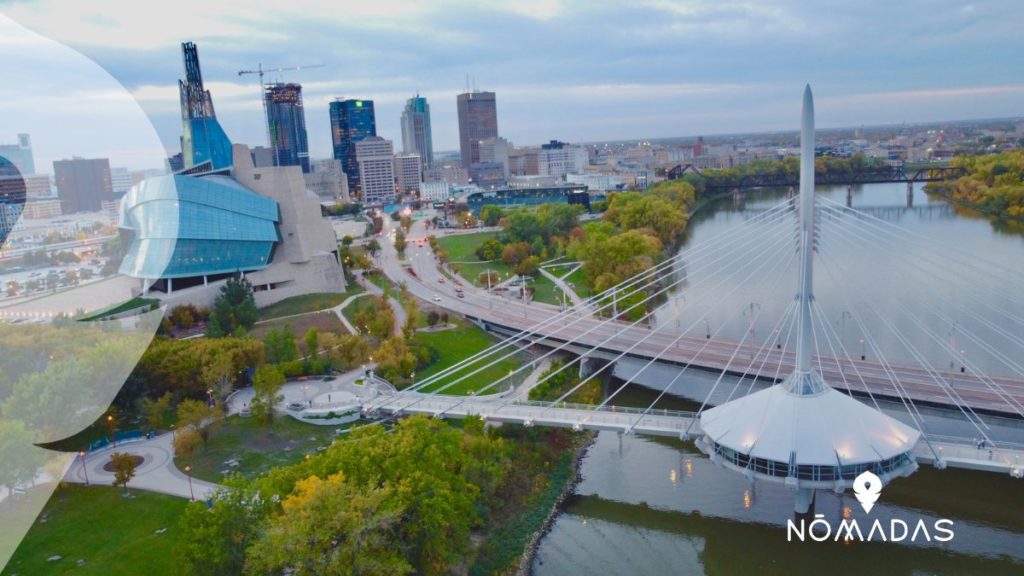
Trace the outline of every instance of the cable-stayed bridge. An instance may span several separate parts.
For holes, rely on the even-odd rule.
[[[1023,428],[1001,427],[992,415],[1016,422],[1024,418],[1024,274],[1014,268],[954,249],[937,249],[931,241],[882,218],[824,198],[813,198],[813,178],[801,184],[801,193],[747,219],[738,231],[699,243],[633,277],[567,309],[513,303],[472,288],[465,299],[432,297],[508,339],[392,396],[381,398],[363,408],[369,413],[392,416],[415,413],[458,418],[476,414],[489,421],[693,438],[715,460],[755,478],[783,482],[797,491],[797,511],[805,511],[815,489],[844,489],[861,472],[873,472],[885,481],[914,471],[918,462],[1022,475]],[[481,381],[482,372],[520,354],[523,347],[535,349],[536,361],[570,353],[574,357],[538,378],[541,383],[567,370],[579,373],[572,387],[550,402],[529,401],[529,387],[515,385],[531,368],[527,365],[501,378]],[[712,331],[708,316],[751,288],[764,295],[796,291],[774,310],[758,305],[730,311],[736,321],[751,328],[730,333],[722,321]],[[833,288],[826,295],[844,308],[843,315],[862,335],[859,349],[849,347],[812,292],[814,271]],[[699,370],[717,376],[694,412],[672,412],[658,406],[666,395],[687,392],[689,375]],[[613,381],[599,406],[567,405],[574,392],[625,362],[632,363],[631,375]],[[430,299],[433,262],[412,260],[412,279],[395,259],[383,268],[418,296]],[[615,404],[626,389],[643,381],[644,374],[671,367],[649,406],[625,409]],[[897,262],[900,276],[914,279],[876,297],[895,281],[874,269],[881,258]],[[960,423],[951,435],[925,407],[942,407]],[[446,396],[453,386],[471,382],[476,396]],[[839,247],[856,248],[838,258]],[[912,256],[898,246],[914,246]]]

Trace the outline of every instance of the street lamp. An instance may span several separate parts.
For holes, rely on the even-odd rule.
[[[87,468],[86,463],[86,453],[83,449],[79,453],[82,463],[83,472],[85,476],[85,483],[88,487],[89,483]]]
[[[190,501],[195,501],[193,489],[192,484],[191,469],[191,465],[186,465],[184,469],[187,475],[190,493]]]
[[[709,321],[706,317],[703,321],[705,325],[706,337],[706,339],[710,339],[711,337],[710,325]]]
[[[114,434],[114,418],[112,414],[108,414],[106,420],[107,421],[108,433],[110,437],[111,444],[116,447],[116,438]]]
[[[865,342],[864,338],[860,338],[861,350],[861,360],[863,361],[866,359]]]

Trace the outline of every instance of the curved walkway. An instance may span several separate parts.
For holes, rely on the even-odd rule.
[[[104,465],[110,460],[110,455],[115,452],[124,452],[144,457],[144,462],[136,469],[135,476],[128,482],[128,488],[152,491],[187,498],[193,497],[197,500],[207,499],[220,485],[193,478],[189,482],[189,477],[175,466],[173,459],[173,433],[167,433],[148,440],[132,441],[86,454],[84,466],[82,458],[77,456],[65,474],[64,481],[85,484],[88,478],[88,484],[113,485],[114,474],[103,469]]]

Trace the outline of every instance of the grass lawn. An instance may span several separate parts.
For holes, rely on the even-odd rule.
[[[302,459],[306,454],[315,452],[318,447],[330,445],[334,438],[335,426],[318,426],[299,422],[285,415],[278,414],[269,430],[254,419],[231,416],[211,435],[209,445],[206,449],[200,444],[190,458],[174,458],[180,470],[187,464],[192,465],[192,473],[195,477],[214,482],[223,481],[223,471],[237,472],[250,479],[274,467],[294,463]],[[233,459],[237,460],[239,465],[230,469],[224,462]]]
[[[578,295],[584,298],[591,296],[591,292],[584,282],[584,274],[582,268],[562,278],[571,288],[572,286]]]
[[[333,312],[325,311],[323,312],[315,312],[287,318],[276,319],[255,325],[250,332],[249,335],[255,338],[262,339],[269,332],[273,330],[283,330],[287,327],[292,331],[297,345],[299,345],[300,351],[304,349],[304,337],[308,329],[314,327],[321,333],[326,332],[333,332],[341,334],[349,333],[341,321]]]
[[[86,486],[72,485],[56,490],[44,509],[39,520],[35,523],[16,551],[3,573],[38,576],[64,574],[118,576],[130,576],[144,573],[148,576],[174,575],[181,573],[174,552],[179,536],[178,518],[188,503],[186,499],[131,489],[131,498],[122,497],[122,489],[109,486]],[[60,561],[48,562],[47,558],[57,555],[62,556]],[[86,561],[82,567],[75,565],[79,559]],[[156,534],[157,530],[165,528],[165,533]]]
[[[416,342],[430,346],[438,351],[440,355],[439,359],[427,368],[417,371],[416,380],[421,381],[495,344],[497,340],[476,326],[460,324],[457,328],[435,332],[418,332],[415,337]],[[522,353],[518,353],[445,390],[446,394],[464,395],[479,389],[503,376],[523,364]],[[436,390],[483,366],[508,353],[510,349],[475,363],[428,386],[427,391]],[[510,384],[504,382],[483,393],[493,393],[506,389]],[[520,380],[526,376],[517,374],[515,378]],[[459,323],[456,318],[452,322]]]
[[[496,232],[477,233],[437,237],[442,248],[449,252],[450,261],[458,267],[460,276],[474,285],[478,285],[477,280],[480,275],[488,270],[496,272],[502,280],[513,273],[511,268],[498,260],[489,262],[479,262],[474,252],[478,246],[487,240],[498,237]],[[559,305],[561,301],[561,291],[549,280],[538,273],[530,284],[535,290],[534,297],[536,301]]]
[[[474,252],[478,246],[488,239],[492,239],[498,237],[496,232],[477,233],[445,236],[436,236],[441,248],[449,253],[449,259],[459,267],[459,275],[476,285],[479,275],[489,269],[497,273],[503,280],[507,274],[511,275],[511,269],[499,260],[488,262],[480,262]]]
[[[100,311],[80,319],[78,321],[93,321],[120,313],[139,308],[152,308],[159,307],[160,301],[156,299],[136,297],[127,301],[109,308]]]
[[[348,286],[347,292],[337,293],[313,293],[290,297],[259,310],[259,320],[266,320],[317,311],[333,307],[340,304],[350,296],[363,292],[357,284],[353,283]]]
[[[373,300],[372,296],[364,296],[355,300],[342,310],[342,313],[347,320],[354,326],[356,326],[355,317],[361,312],[372,308]]]

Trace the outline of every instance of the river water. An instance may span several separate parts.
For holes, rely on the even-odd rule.
[[[690,443],[602,432],[581,463],[581,482],[540,546],[532,567],[537,576],[596,574],[848,574],[853,575],[1024,574],[1024,481],[996,474],[954,470],[938,471],[924,465],[912,476],[891,482],[869,516],[850,493],[818,492],[815,510],[836,526],[844,516],[866,523],[899,519],[912,526],[921,518],[930,526],[939,518],[953,520],[955,536],[951,542],[787,542],[786,521],[792,518],[793,494],[777,484],[754,482],[713,464]],[[819,246],[827,254],[815,277],[822,326],[853,355],[878,353],[895,362],[909,362],[914,356],[940,369],[955,369],[964,364],[993,373],[1013,373],[999,355],[1015,349],[997,336],[999,330],[1024,338],[1021,287],[967,258],[953,258],[953,265],[935,256],[945,250],[1019,268],[1024,261],[1024,235],[984,219],[955,210],[915,189],[912,208],[907,208],[906,185],[869,185],[854,189],[851,205],[919,237],[895,237],[889,246],[873,246],[841,230],[826,233]],[[741,264],[732,262],[703,270],[698,266],[686,268],[687,283],[660,311],[658,323],[727,337],[773,343],[785,333],[776,326],[796,287],[783,273],[777,284],[762,283],[750,290],[727,294],[721,288],[707,287],[708,280]],[[684,250],[725,234],[740,234],[742,224],[786,197],[783,191],[750,194],[709,205],[692,218]],[[696,410],[718,380],[715,374],[686,373],[656,407]],[[922,408],[922,417],[932,433],[972,436],[973,428],[956,409]],[[1024,443],[1024,421],[1015,417],[985,416],[992,437]],[[630,385],[612,403],[648,407],[658,396],[656,392]],[[905,421],[911,421],[900,402],[880,402],[881,409]],[[718,386],[745,392],[750,383],[727,377]],[[821,190],[820,195],[845,204],[846,189]],[[871,334],[877,349],[859,343],[864,331]],[[876,236],[889,238],[886,228],[874,221]],[[700,305],[714,292],[715,305]],[[945,316],[929,314],[933,309],[948,310]],[[615,390],[623,381],[612,381],[607,389]]]

